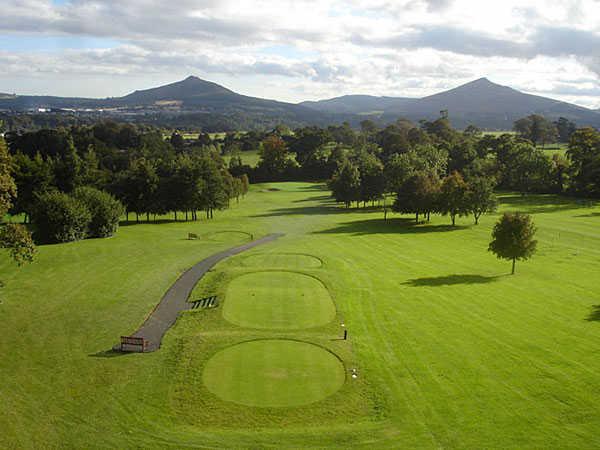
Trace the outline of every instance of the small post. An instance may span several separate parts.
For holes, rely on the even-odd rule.
[[[343,339],[346,340],[347,340],[347,337],[348,333],[347,329],[344,329],[344,335]]]

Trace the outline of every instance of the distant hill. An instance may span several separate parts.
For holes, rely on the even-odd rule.
[[[339,97],[317,101],[306,101],[299,104],[319,111],[340,114],[353,114],[366,115],[381,114],[388,109],[405,107],[418,99],[413,98],[391,97],[384,97],[365,95],[347,95]]]
[[[463,128],[471,124],[484,128],[495,129],[511,129],[515,120],[534,113],[543,115],[552,120],[564,117],[574,121],[580,126],[587,125],[600,126],[600,112],[549,98],[522,93],[512,88],[493,83],[486,78],[482,78],[450,90],[419,99],[412,99],[401,97],[346,96],[315,102],[304,102],[303,105],[322,111],[339,112],[345,110],[357,114],[366,114],[373,111],[382,111],[381,119],[387,123],[401,117],[416,121],[424,119],[429,120],[437,118],[442,110],[448,110],[450,119],[455,127]]]
[[[518,119],[531,114],[540,114],[551,120],[557,119],[561,116],[573,121],[580,125],[600,126],[600,115],[596,112],[579,106],[548,98],[523,93],[509,87],[502,86],[491,82],[485,77],[450,90],[429,96],[412,103],[409,107],[386,111],[385,116],[406,115],[413,120],[437,118],[441,110],[448,110],[452,123],[457,127],[462,127],[471,124],[486,128],[511,129],[513,123]]]
[[[41,108],[60,109],[78,109],[111,110],[115,114],[127,112],[129,118],[136,111],[140,114],[168,114],[171,119],[178,113],[189,115],[194,113],[215,116],[210,119],[218,118],[218,116],[235,117],[235,123],[250,126],[285,122],[292,125],[330,123],[334,119],[329,115],[320,113],[301,105],[240,95],[220,85],[206,81],[194,76],[190,76],[184,80],[155,88],[137,91],[122,97],[95,99],[42,96],[14,96],[10,98],[0,98],[0,109],[18,111],[33,110]],[[190,121],[190,116],[182,119],[182,121]]]
[[[151,89],[139,90],[122,97],[99,99],[0,94],[0,111],[36,111],[41,108],[55,110],[76,110],[75,117],[90,113],[95,115],[110,114],[130,120],[160,124],[167,126],[200,127],[217,131],[232,129],[249,129],[270,127],[278,123],[285,123],[291,126],[312,125],[327,125],[344,121],[356,125],[366,117],[372,117],[386,124],[402,117],[418,122],[423,119],[430,120],[437,118],[442,110],[448,110],[451,123],[458,128],[463,128],[471,124],[487,129],[510,130],[515,120],[533,113],[541,114],[552,120],[563,116],[582,126],[588,125],[600,127],[600,112],[556,100],[527,94],[490,82],[485,77],[450,90],[422,98],[390,97],[380,97],[365,95],[350,95],[324,100],[295,104],[241,95],[217,84],[191,76],[184,80]]]

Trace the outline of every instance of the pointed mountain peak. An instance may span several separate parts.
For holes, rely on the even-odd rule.
[[[467,83],[461,86],[462,87],[466,86],[473,87],[484,87],[482,88],[491,87],[505,87],[491,81],[487,78],[483,77],[476,80]]]
[[[196,76],[192,75],[189,76],[183,80],[181,81],[184,82],[205,82],[205,81]]]

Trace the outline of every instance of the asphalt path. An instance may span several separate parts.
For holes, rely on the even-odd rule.
[[[159,349],[163,338],[167,331],[174,325],[180,312],[191,308],[191,304],[187,302],[188,298],[197,282],[215,265],[222,260],[263,244],[276,240],[283,235],[278,233],[268,235],[260,239],[215,254],[199,262],[185,272],[169,289],[144,323],[132,336],[141,337],[148,341],[146,352],[151,352]]]

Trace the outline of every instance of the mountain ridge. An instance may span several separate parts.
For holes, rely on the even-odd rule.
[[[165,113],[171,115],[197,113],[227,116],[235,115],[252,119],[258,118],[260,123],[287,122],[294,125],[310,124],[327,125],[347,120],[356,125],[367,116],[383,122],[390,122],[402,117],[414,121],[431,120],[439,117],[441,111],[447,110],[453,126],[463,128],[471,124],[487,129],[511,129],[514,121],[530,114],[541,114],[552,120],[565,117],[581,126],[588,125],[600,127],[600,110],[595,110],[549,98],[524,93],[510,87],[497,84],[486,78],[480,78],[454,88],[421,98],[361,95],[346,95],[323,100],[291,103],[239,94],[221,85],[192,75],[182,80],[152,88],[133,91],[125,96],[100,99],[45,96],[22,96],[10,94],[0,94],[0,110],[17,112],[47,109],[86,111],[137,114]]]

